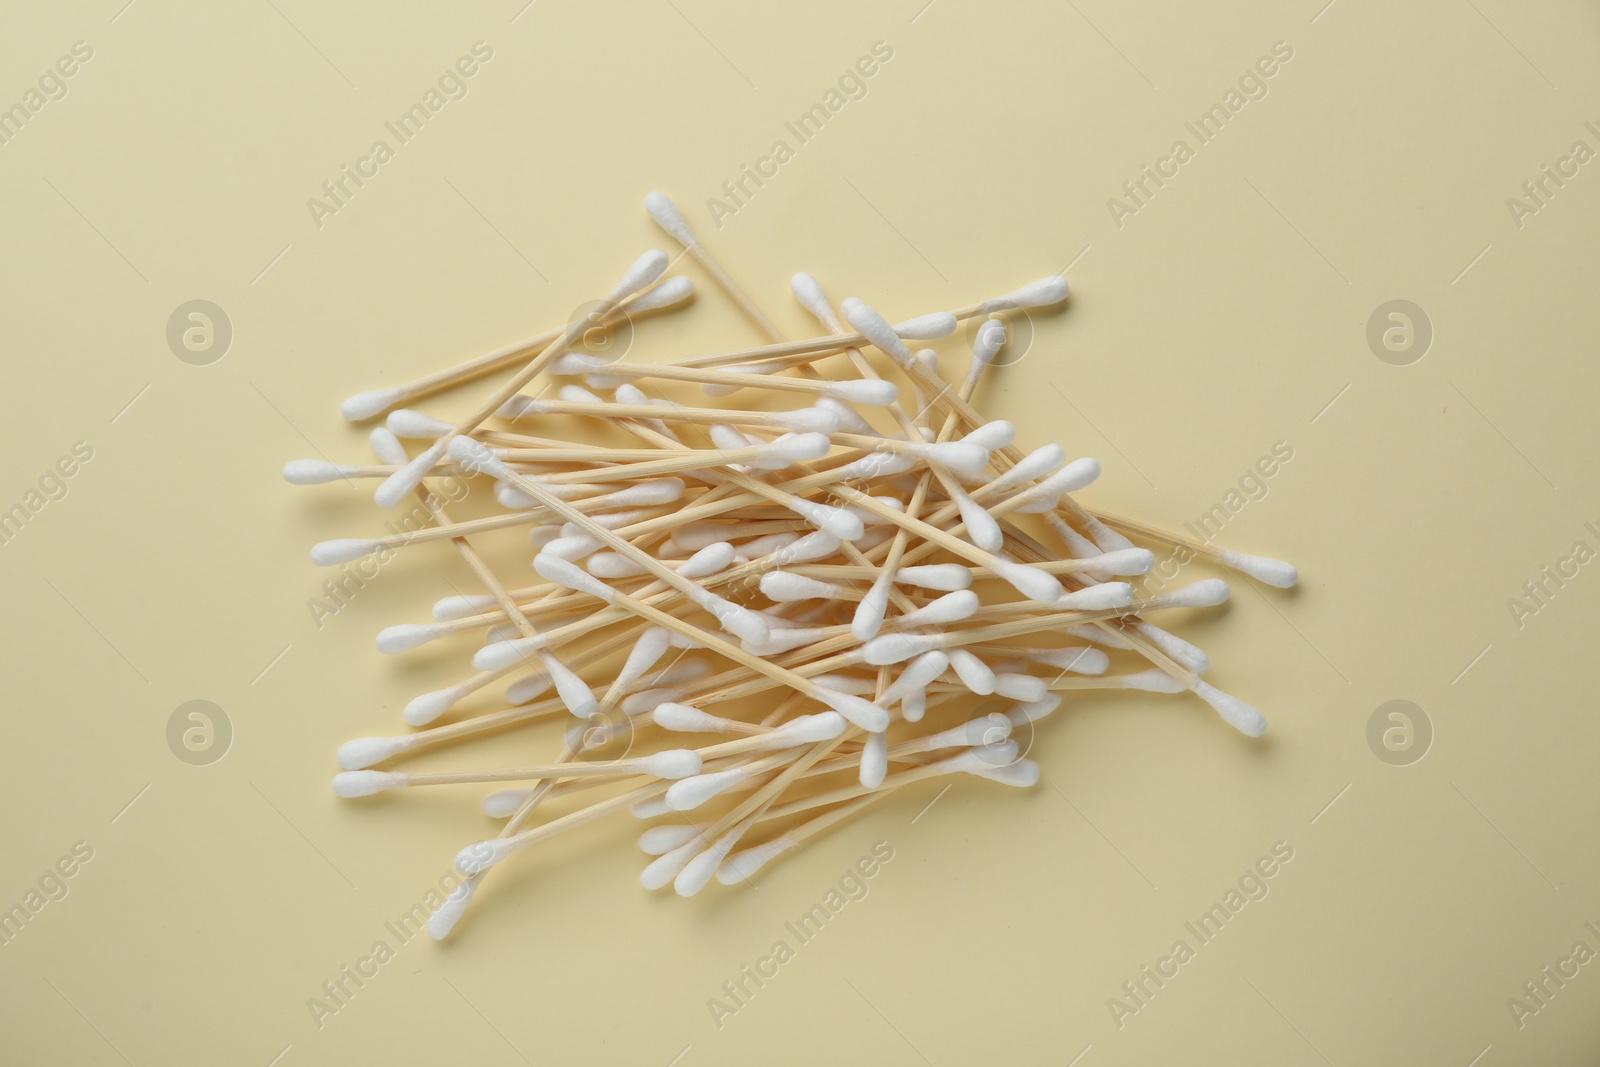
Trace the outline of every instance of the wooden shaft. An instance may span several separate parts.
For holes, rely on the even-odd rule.
[[[831,382],[796,378],[788,378],[771,375],[734,372],[710,368],[685,367],[662,363],[640,364],[611,363],[584,372],[602,378],[651,379],[726,385],[731,387],[763,389],[821,395],[832,395]]]

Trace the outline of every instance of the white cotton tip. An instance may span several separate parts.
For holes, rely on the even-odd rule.
[[[1016,509],[1025,513],[1040,513],[1053,510],[1063,494],[1074,492],[1090,484],[1100,475],[1100,463],[1093,458],[1085,457],[1071,462],[1020,494],[1027,501]]]
[[[1020,759],[1003,766],[969,771],[973,775],[1011,786],[1022,788],[1030,788],[1038,783],[1040,776],[1040,765],[1036,761],[1029,759]]]
[[[871,378],[836,381],[827,384],[828,395],[836,399],[855,404],[862,404],[870,406],[886,406],[897,401],[899,396],[899,390],[896,384],[888,380]]]
[[[980,308],[986,313],[1007,310],[1047,307],[1061,302],[1068,294],[1068,282],[1062,277],[1053,275],[1038,279],[1011,292],[983,301]]]
[[[724,885],[734,885],[747,880],[773,859],[798,844],[798,840],[790,834],[784,834],[766,843],[734,853],[726,858],[717,872],[717,880]]]
[[[679,658],[664,668],[651,674],[649,684],[654,687],[682,686],[689,682],[696,681],[710,674],[714,668],[708,660]]]
[[[638,847],[648,855],[657,856],[673,850],[695,839],[701,832],[701,827],[690,824],[667,824],[651,827],[642,832],[638,839]]]
[[[1230,595],[1230,590],[1226,582],[1221,579],[1210,578],[1197,581],[1180,589],[1152,597],[1144,604],[1144,609],[1153,610],[1171,608],[1204,607],[1219,605],[1227,601]]]
[[[518,488],[505,483],[497,482],[494,487],[493,492],[497,502],[509,510],[526,510],[539,506],[539,502]]]
[[[1218,689],[1206,682],[1200,681],[1193,686],[1194,693],[1208,703],[1224,721],[1247,736],[1254,737],[1260,736],[1266,728],[1266,720],[1259,710],[1237,698]]]
[[[1004,534],[995,519],[981,506],[964,493],[955,498],[959,513],[965,526],[968,539],[976,546],[990,552],[998,551],[1004,543]]]
[[[838,431],[868,436],[879,436],[879,431],[866,420],[846,402],[825,396],[818,399],[814,406],[820,409],[829,411],[838,416]]]
[[[598,702],[591,688],[574,672],[554,656],[542,651],[539,656],[544,670],[554,685],[559,699],[574,717],[586,720],[594,714],[598,706]]]
[[[399,409],[389,413],[385,421],[386,428],[398,438],[429,439],[436,439],[450,433],[454,428],[451,424],[418,411],[409,409]]]
[[[868,590],[857,604],[852,616],[851,631],[854,638],[858,641],[865,641],[874,638],[881,628],[890,599],[890,583],[879,578]]]
[[[978,596],[970,590],[958,590],[942,596],[919,608],[905,614],[897,620],[898,625],[914,627],[942,625],[966,619],[975,613],[980,605]]]
[[[829,711],[799,716],[777,727],[764,737],[764,748],[778,749],[828,740],[837,737],[845,731],[846,721],[842,714],[836,711]]]
[[[1134,627],[1140,635],[1156,646],[1170,658],[1196,674],[1203,675],[1210,670],[1209,656],[1200,648],[1180,637],[1150,623],[1142,621]]]
[[[862,645],[860,651],[865,663],[873,665],[886,665],[902,662],[940,647],[945,638],[943,634],[917,634],[897,632],[878,636]]]
[[[933,564],[904,567],[897,570],[894,576],[895,582],[931,590],[951,592],[968,588],[973,580],[970,568],[957,564]]]
[[[561,527],[557,525],[542,525],[531,527],[528,531],[528,542],[537,552],[561,536]]]
[[[956,648],[948,652],[951,667],[964,686],[972,692],[981,695],[989,695],[995,692],[996,677],[992,669],[974,654],[964,649]]]
[[[711,544],[696,552],[675,568],[676,572],[684,578],[698,579],[719,573],[731,565],[737,553],[733,545],[725,541]]]
[[[1139,575],[1147,573],[1154,564],[1154,554],[1150,550],[1141,548],[1115,550],[1086,558],[1084,562],[1092,565],[1091,572],[1112,575]]]
[[[895,334],[904,340],[935,340],[950,336],[958,328],[958,320],[950,312],[935,312],[910,319],[894,324],[892,328]]]
[[[998,559],[990,563],[990,568],[995,575],[1010,585],[1028,599],[1041,604],[1054,605],[1064,594],[1060,583],[1054,576],[1034,567]]]
[[[584,532],[559,536],[548,542],[540,549],[535,558],[546,557],[571,562],[585,557],[599,550],[602,542]]]
[[[609,602],[615,595],[615,591],[598,578],[575,564],[552,554],[548,547],[535,556],[533,565],[539,575],[552,583],[583,592]]]
[[[664,795],[657,795],[636,802],[629,807],[630,814],[639,819],[648,819],[670,814],[675,810],[667,805]]]
[[[901,711],[904,721],[912,723],[919,722],[924,716],[926,708],[926,690],[918,689],[906,695],[901,702]]]
[[[1121,685],[1125,688],[1164,693],[1178,693],[1186,690],[1184,683],[1158,668],[1147,670],[1120,676]]]
[[[533,791],[531,787],[513,787],[494,791],[486,795],[480,803],[481,809],[486,816],[497,819],[505,819],[511,817]]]
[[[665,702],[656,706],[651,713],[652,720],[663,728],[678,732],[724,732],[732,725],[730,721],[685,704]]]
[[[1062,697],[1058,694],[1048,693],[1040,698],[1016,705],[1006,713],[1007,720],[1015,727],[1040,720],[1053,713],[1062,704]]]
[[[720,423],[714,423],[708,428],[708,432],[714,446],[718,449],[725,451],[742,450],[760,443],[755,439],[745,434],[731,425]]]
[[[609,364],[598,360],[594,360],[577,352],[570,352],[555,359],[548,368],[550,374],[588,374],[594,371],[602,370]]]
[[[460,882],[429,916],[426,922],[426,929],[430,937],[436,940],[442,940],[447,937],[464,913],[472,898],[478,883],[472,879]]]
[[[789,602],[813,599],[835,598],[841,590],[837,585],[786,571],[769,571],[761,576],[759,584],[762,594],[776,602]]]
[[[788,507],[819,529],[827,532],[842,540],[854,541],[864,534],[864,524],[858,515],[844,508],[821,504],[791,496],[786,502]]]
[[[708,522],[691,522],[676,529],[671,538],[674,543],[689,552],[697,551],[717,542],[727,540],[733,536],[738,536],[739,525],[733,523]]]
[[[421,694],[409,701],[402,713],[403,718],[406,723],[413,726],[423,726],[433,722],[451,708],[471,690],[461,686],[454,686]]]
[[[1219,553],[1218,562],[1268,585],[1278,588],[1292,588],[1298,583],[1298,571],[1293,565],[1280,560],[1223,550]]]
[[[686,276],[680,275],[663,279],[649,289],[633,298],[626,307],[629,314],[636,314],[667,309],[684,303],[694,295],[695,289],[692,279]]]
[[[935,764],[941,773],[975,773],[994,770],[1015,763],[1019,752],[1016,742],[1008,740],[998,744],[977,746]]]
[[[369,539],[344,538],[320,542],[313,546],[310,553],[312,561],[320,566],[332,566],[347,563],[378,552],[384,547],[381,542]]]
[[[615,682],[621,689],[631,688],[671,647],[672,633],[661,626],[649,626],[642,631],[617,675]]]
[[[684,481],[675,477],[639,482],[624,489],[604,495],[606,508],[641,507],[661,506],[681,499],[685,489]]]
[[[975,445],[989,451],[1008,447],[1015,438],[1015,426],[1010,421],[1001,419],[988,422],[976,428],[961,438],[961,442]]]
[[[398,387],[361,392],[351,395],[340,404],[340,413],[347,421],[356,422],[367,420],[379,414],[400,400],[405,394],[405,389]]]
[[[687,897],[695,895],[707,885],[743,832],[743,827],[731,831],[713,845],[694,856],[673,881],[674,891],[678,896]]]
[[[640,883],[643,888],[653,891],[662,888],[674,879],[703,847],[703,843],[698,837],[658,857],[641,872]]]
[[[317,459],[297,459],[286,462],[282,471],[283,479],[290,484],[299,485],[323,484],[346,478],[357,472],[358,468]]]
[[[673,780],[682,779],[699,774],[703,762],[698,752],[690,749],[671,749],[643,757],[641,764],[646,773],[662,779]]]
[[[548,691],[551,686],[551,679],[544,672],[534,672],[519,677],[506,686],[503,694],[507,704],[514,706],[528,703]]]
[[[416,648],[431,641],[447,636],[453,632],[451,626],[439,624],[397,624],[385,628],[376,635],[376,646],[379,651],[386,654],[392,654]]]
[[[792,531],[766,535],[742,542],[734,550],[734,561],[744,563],[759,559],[763,559],[798,540],[801,535]]]
[[[490,672],[502,670],[526,661],[531,661],[532,655],[544,645],[543,637],[496,641],[486,645],[476,651],[471,661],[474,668],[479,671]]]
[[[504,478],[512,473],[502,460],[497,458],[490,449],[481,443],[468,437],[458,436],[451,439],[448,448],[449,454],[466,469],[498,478]]]
[[[700,589],[692,598],[698,606],[712,614],[725,631],[751,644],[761,644],[767,640],[769,632],[766,618],[755,612]]]
[[[1081,534],[1056,513],[1045,513],[1045,521],[1063,542],[1067,548],[1069,557],[1077,559],[1090,558],[1102,554],[1105,550]]]
[[[827,434],[838,432],[840,425],[840,416],[837,410],[815,406],[771,413],[771,423],[796,433],[809,433],[813,432]]]
[[[735,785],[745,777],[745,771],[738,768],[686,777],[676,780],[667,790],[665,796],[666,807],[673,811],[688,811],[696,808]]]
[[[811,694],[854,725],[868,731],[877,732],[885,730],[889,722],[889,713],[883,708],[862,698],[816,686]]]
[[[595,553],[587,558],[584,565],[589,573],[600,579],[617,579],[635,576],[646,573],[646,569],[627,557],[615,552],[604,551]]]
[[[410,777],[404,772],[389,772],[366,770],[354,770],[342,771],[334,776],[332,783],[334,794],[342,798],[353,798],[371,795],[390,789],[404,787]]]
[[[373,428],[369,433],[369,446],[380,463],[398,466],[409,461],[409,455],[397,436],[385,427],[379,426]]]
[[[760,447],[755,455],[749,462],[751,466],[765,470],[778,470],[795,463],[817,459],[827,454],[832,444],[824,433],[803,433],[798,434],[786,434]]]
[[[665,271],[670,263],[669,255],[658,249],[651,249],[639,257],[622,276],[610,291],[607,298],[612,302],[618,302],[652,285]]]
[[[1048,692],[1048,682],[1043,678],[1029,674],[1008,672],[995,674],[994,694],[1010,699],[1027,702],[1043,699]]]
[[[933,650],[917,656],[884,692],[881,697],[883,703],[888,704],[901,699],[914,692],[920,692],[945,671],[949,664],[949,658],[943,651]]]
[[[791,277],[790,284],[791,292],[804,309],[826,327],[831,328],[837,320],[826,294],[814,277],[804,272],[797,272]]]
[[[389,737],[381,736],[356,738],[341,744],[337,751],[337,760],[342,769],[348,771],[362,770],[415,746],[421,740],[415,734]]]
[[[859,782],[865,789],[877,789],[883,782],[887,769],[887,740],[885,732],[867,733],[863,746],[859,768]]]
[[[621,709],[626,715],[633,716],[649,713],[662,702],[673,700],[682,695],[682,691],[671,688],[649,688],[630,694],[623,699]]]
[[[870,453],[835,470],[840,480],[847,481],[860,479],[867,480],[890,477],[909,471],[916,465],[916,457],[908,454],[883,451]]]
[[[1060,446],[1052,443],[1040,447],[1025,455],[1012,467],[992,480],[986,487],[986,493],[999,494],[1015,487],[1047,476],[1065,463],[1065,454]]]
[[[974,368],[983,366],[990,363],[1007,341],[1007,333],[1004,323],[996,319],[989,319],[981,324],[975,334],[972,345],[971,352]]]
[[[1008,716],[996,713],[977,717],[955,727],[918,739],[917,746],[920,751],[934,751],[953,748],[971,748],[1002,744],[1009,738],[1014,724]]]
[[[925,444],[909,443],[904,450],[910,454],[924,458],[960,475],[980,475],[989,461],[989,452],[979,445],[963,441]]]
[[[1071,592],[1062,594],[1052,606],[1058,610],[1097,611],[1125,608],[1132,602],[1133,594],[1132,586],[1125,582],[1107,582],[1090,586]]]
[[[669,197],[659,192],[652,192],[647,194],[644,201],[647,212],[660,227],[681,244],[687,247],[697,243],[694,235],[678,207]]]
[[[871,343],[879,348],[898,362],[911,360],[911,352],[892,327],[876,310],[857,298],[849,297],[842,302],[841,309],[844,319]]]
[[[461,849],[455,857],[455,867],[461,873],[470,877],[482,873],[514,851],[515,846],[508,844],[508,839],[491,839],[475,842]]]
[[[502,622],[486,629],[484,637],[485,644],[514,639],[521,637],[521,630],[516,624],[508,622]]]
[[[589,515],[590,520],[608,530],[613,530],[652,518],[658,517],[659,513],[651,509],[634,509],[622,511],[611,511]]]
[[[1085,528],[1091,538],[1102,552],[1135,547],[1129,539],[1091,515],[1086,515],[1084,521]]]
[[[540,399],[519,394],[509,398],[497,408],[495,413],[497,417],[508,420],[515,421],[526,415],[543,413],[547,410]]]
[[[791,543],[770,553],[773,562],[780,566],[813,561],[831,556],[838,550],[842,539],[822,529],[803,536]]]
[[[771,656],[780,654],[819,640],[824,631],[814,628],[785,628],[771,627],[765,640],[758,642],[742,642],[742,650],[758,656]]]
[[[1072,646],[1063,648],[1030,650],[1026,658],[1065,671],[1087,675],[1100,675],[1109,667],[1109,657],[1100,649],[1081,646]]]

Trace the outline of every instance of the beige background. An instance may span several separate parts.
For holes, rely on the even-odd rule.
[[[0,106],[21,98],[77,39],[95,55],[0,154],[7,437],[0,500],[8,508],[80,439],[95,456],[0,554],[8,676],[0,901],[9,907],[80,840],[95,856],[0,954],[0,1039],[6,1063],[256,1064],[465,1061],[481,1064],[1026,1063],[1517,1064],[1594,1062],[1600,970],[1589,965],[1519,1030],[1505,1002],[1600,923],[1592,666],[1598,577],[1587,567],[1519,630],[1506,601],[1600,522],[1592,320],[1598,184],[1590,163],[1519,229],[1505,202],[1600,123],[1594,9],[1488,0],[1211,5],[819,3],[783,12],[717,0],[658,0],[621,9],[551,0],[334,10],[300,0],[106,2],[8,6],[0,46]],[[1272,728],[1250,743],[1188,697],[1106,696],[1075,702],[1033,742],[1046,779],[1027,795],[973,783],[914,789],[765,872],[757,889],[680,899],[641,892],[630,820],[572,836],[496,875],[453,943],[411,942],[319,1030],[305,1003],[440,878],[457,847],[489,831],[470,789],[368,804],[337,803],[326,787],[338,741],[394,729],[406,698],[458,676],[468,641],[393,660],[371,650],[377,628],[423,614],[464,573],[442,547],[400,560],[319,630],[305,605],[328,575],[306,561],[313,540],[377,530],[384,516],[345,487],[288,488],[278,467],[302,454],[363,461],[363,431],[339,420],[337,401],[559,323],[660,236],[639,204],[666,189],[787,330],[811,329],[785,291],[796,268],[902,316],[973,300],[1069,265],[1074,298],[982,398],[1032,445],[1051,438],[1106,465],[1086,501],[1173,526],[1200,516],[1279,440],[1295,457],[1226,528],[1225,544],[1293,559],[1305,580],[1293,595],[1236,584],[1234,604],[1181,626],[1213,654],[1216,682],[1264,708]],[[304,204],[480,38],[495,54],[454,101],[319,230]],[[705,1005],[880,839],[896,856],[829,927],[719,1030]],[[880,39],[895,57],[720,231],[703,204]],[[1295,854],[1252,905],[1119,1029],[1106,1003],[1279,840]],[[1256,100],[1119,229],[1106,204],[1278,40],[1294,53]],[[686,313],[641,327],[638,353],[684,354],[756,339],[721,298],[709,292]],[[1425,308],[1436,337],[1420,363],[1391,367],[1367,349],[1368,315],[1397,297]],[[236,734],[221,762],[189,767],[167,750],[167,717],[191,698],[222,706]],[[167,316],[197,297],[224,307],[236,335],[219,363],[191,367],[167,349]],[[1437,736],[1421,762],[1391,767],[1368,750],[1367,718],[1391,698],[1422,707]]]

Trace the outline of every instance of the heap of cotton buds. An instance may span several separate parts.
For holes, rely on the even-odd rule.
[[[1200,556],[1279,588],[1295,584],[1294,568],[1086,509],[1070,496],[1095,480],[1100,467],[1049,443],[1026,452],[1013,445],[1013,426],[979,416],[970,399],[1006,341],[1007,315],[1064,301],[1067,283],[1049,276],[1002,296],[892,325],[868,304],[846,298],[837,313],[812,277],[795,274],[792,292],[825,332],[787,341],[698,241],[669,199],[652,193],[645,206],[772,342],[745,350],[652,362],[596,359],[575,351],[582,336],[683,304],[694,292],[687,277],[663,278],[667,254],[645,253],[604,297],[599,313],[405,385],[349,397],[341,412],[355,422],[388,412],[387,426],[372,431],[375,466],[292,460],[283,473],[295,485],[381,477],[374,499],[387,508],[416,493],[433,525],[391,537],[322,541],[311,554],[321,566],[449,540],[486,590],[439,600],[431,622],[391,625],[376,640],[390,654],[470,631],[487,635],[462,682],[412,699],[403,715],[415,732],[350,740],[339,748],[334,790],[341,798],[430,785],[504,783],[483,802],[502,830],[459,851],[460,885],[429,918],[429,932],[444,938],[489,870],[512,853],[609,813],[678,818],[645,830],[643,886],[695,894],[711,880],[737,884],[775,857],[906,785],[949,774],[1030,787],[1039,774],[1008,734],[1054,711],[1066,691],[1125,688],[1196,695],[1238,731],[1256,737],[1266,725],[1258,710],[1206,683],[1206,653],[1146,619],[1162,609],[1220,604],[1229,587],[1215,578],[1138,600],[1126,578],[1147,572],[1154,556],[1124,534]],[[546,763],[426,774],[375,768],[421,751],[553,718],[568,725]],[[536,583],[502,581],[469,542],[482,531],[527,526]],[[450,424],[399,405],[514,367],[516,372],[463,419]],[[429,478],[488,476],[504,514],[454,521]],[[960,384],[941,380],[931,350],[913,352],[905,342],[948,337],[963,319],[982,319]],[[537,436],[554,416],[576,416],[633,438],[633,448]],[[738,391],[764,400],[796,398],[806,406],[782,410],[711,403]],[[498,681],[507,683],[497,705],[435,722]],[[591,788],[602,796],[547,819],[544,806]],[[1109,674],[1109,648],[1147,660],[1144,668]],[[429,442],[413,456],[400,439]]]

